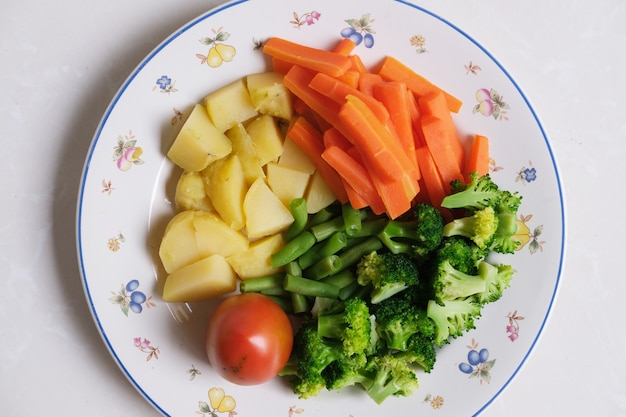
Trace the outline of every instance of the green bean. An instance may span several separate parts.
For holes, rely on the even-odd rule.
[[[354,209],[350,204],[342,204],[342,217],[344,224],[344,228],[348,236],[352,236],[356,234],[361,230],[362,226],[362,222],[364,219],[366,214],[365,210]]]
[[[372,236],[346,249],[339,255],[342,264],[340,271],[344,269],[349,268],[355,265],[366,255],[383,247],[382,242],[376,237]]]
[[[290,211],[294,219],[294,220],[285,233],[285,240],[290,241],[304,231],[307,226],[308,220],[308,216],[306,200],[303,198],[294,198],[290,203]]]
[[[284,289],[290,292],[302,295],[316,297],[320,297],[337,298],[339,294],[339,288],[334,285],[311,279],[286,274],[284,282]]]
[[[254,278],[249,279],[241,281],[240,286],[240,292],[244,293],[249,292],[260,292],[277,288],[282,289],[284,278],[284,273],[278,273],[270,275]]]
[[[299,314],[306,313],[310,311],[310,304],[308,299],[305,295],[293,292],[290,293],[293,314]]]
[[[319,260],[326,256],[329,256],[337,253],[341,250],[346,247],[348,239],[345,231],[340,231],[335,233],[327,239],[317,243],[308,251],[303,254],[298,258],[298,262],[301,268],[305,269],[309,267]]]
[[[287,265],[290,262],[295,260],[300,256],[311,248],[316,243],[315,236],[310,232],[304,231],[288,242],[276,253],[271,256],[271,263],[273,267],[279,267]]]
[[[341,269],[342,265],[340,257],[336,255],[331,255],[329,256],[325,256],[303,272],[304,275],[312,279],[318,280],[322,278],[326,277],[337,272]]]

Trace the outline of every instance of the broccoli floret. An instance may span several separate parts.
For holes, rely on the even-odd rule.
[[[350,298],[345,301],[343,311],[337,314],[323,315],[318,316],[317,323],[318,325],[317,330],[319,335],[323,337],[339,340],[342,344],[344,355],[351,357],[356,356],[365,356],[372,346],[371,331],[372,327],[370,317],[371,316],[368,305],[363,299],[357,298]]]
[[[517,221],[517,211],[505,211],[507,206],[499,205],[498,208],[498,227],[494,236],[494,238],[490,247],[493,251],[505,254],[510,254],[514,252],[521,243],[513,238],[518,228]]]
[[[413,217],[406,220],[390,220],[382,231],[378,235],[379,238],[388,249],[394,253],[403,253],[415,258],[417,262],[423,261],[441,242],[443,234],[444,219],[440,211],[433,206],[425,203],[418,203],[413,207],[412,212]]]
[[[487,261],[481,261],[477,268],[478,273],[475,275],[464,273],[453,267],[449,260],[442,260],[437,265],[433,275],[431,283],[432,289],[432,296],[434,300],[441,305],[448,301],[465,298],[486,291],[489,274],[494,272]]]
[[[381,337],[385,341],[387,348],[403,351],[407,351],[410,338],[416,334],[420,334],[428,338],[432,338],[435,333],[434,323],[427,317],[425,309],[419,307],[411,302],[410,297],[400,294],[393,297],[389,298],[378,304],[375,310],[377,329]]]
[[[419,271],[417,265],[413,262],[404,254],[397,254],[389,252],[379,253],[375,251],[363,257],[357,265],[357,280],[359,284],[363,286],[372,285],[371,297],[371,301],[374,305],[406,289],[410,286],[419,285]]]
[[[478,247],[473,241],[461,236],[451,236],[443,239],[442,243],[431,259],[431,262],[439,262],[442,260],[448,260],[452,266],[462,272],[469,274],[476,274],[478,264],[487,257],[489,251]]]
[[[317,331],[317,325],[314,321],[303,323],[294,338],[293,355],[296,365],[296,377],[291,380],[291,383],[294,393],[303,399],[318,395],[324,389],[326,384],[324,379],[322,373],[330,364],[336,361],[344,359],[342,343],[335,340],[322,338]]]
[[[406,350],[395,353],[394,355],[408,363],[421,367],[426,373],[430,373],[434,367],[436,360],[436,349],[432,337],[427,337],[420,333],[416,333],[409,338]]]
[[[482,267],[489,270],[485,276],[486,278],[486,287],[484,291],[473,296],[480,304],[490,303],[496,301],[501,298],[504,290],[509,287],[514,271],[512,266],[503,264],[493,265],[483,261]]]
[[[476,211],[471,215],[455,219],[445,225],[443,229],[443,234],[445,237],[456,236],[462,236],[470,239],[480,248],[485,249],[491,247],[498,229],[499,219],[493,207],[488,206],[484,208]]]
[[[446,302],[442,305],[433,300],[429,300],[427,308],[427,316],[434,322],[435,330],[435,335],[433,341],[436,345],[440,347],[448,343],[450,337],[455,338],[459,337],[467,331],[475,328],[475,319],[479,318],[481,313],[481,306],[469,297],[465,299],[458,299]]]
[[[446,208],[453,209],[464,209],[472,211],[477,211],[489,206],[494,207],[500,200],[501,196],[501,192],[498,187],[488,174],[480,176],[475,172],[469,174],[470,182],[465,184],[460,180],[454,180],[451,184],[452,193],[443,199],[441,205]]]
[[[371,377],[365,370],[365,364],[355,363],[349,360],[345,360],[343,361],[336,361],[330,364],[323,372],[323,376],[327,389],[339,391],[347,387],[357,385],[366,386]]]
[[[416,374],[407,364],[407,362],[390,354],[380,356],[373,356],[367,364],[365,370],[371,377],[363,383],[367,393],[377,404],[381,404],[384,400],[390,396],[410,396],[419,386]]]
[[[444,235],[452,234],[451,229],[457,228],[470,235],[479,237],[477,243],[482,244],[486,243],[489,250],[501,253],[513,253],[520,243],[512,238],[517,230],[517,212],[522,200],[521,194],[499,189],[488,174],[480,176],[473,172],[470,176],[470,183],[464,184],[458,180],[452,182],[452,194],[443,199],[441,206],[452,209],[465,209],[467,213],[466,218],[460,218],[444,226]],[[471,228],[476,220],[472,220],[476,214],[489,207],[492,209],[497,220],[496,227],[491,239],[487,240],[483,237],[484,231]],[[490,224],[483,220],[478,224],[482,227]],[[454,227],[456,221],[463,227]],[[463,225],[468,221],[470,225]]]

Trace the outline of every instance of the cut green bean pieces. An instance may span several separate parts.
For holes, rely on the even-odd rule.
[[[311,279],[286,274],[284,282],[284,289],[290,292],[307,296],[316,297],[320,297],[337,298],[339,294],[339,288],[334,285]]]

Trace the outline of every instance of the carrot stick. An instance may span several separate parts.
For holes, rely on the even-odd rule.
[[[338,80],[340,80],[348,85],[353,88],[358,88],[359,82],[360,76],[361,78],[361,73],[353,69],[349,69],[351,70],[346,71],[346,73],[341,76],[337,77]]]
[[[345,104],[340,108],[339,117],[345,130],[344,134],[359,150],[363,157],[366,164],[371,165],[379,177],[390,180],[399,178],[405,173],[410,172],[411,168],[410,162],[396,139],[374,115],[371,109],[361,100],[355,96],[349,95]]]
[[[290,63],[295,64],[336,77],[341,75],[351,68],[351,62],[349,58],[338,53],[321,49],[310,47],[281,38],[276,37],[272,37],[265,42],[263,46],[263,52],[270,56],[277,58]]]
[[[315,73],[295,64],[283,78],[283,83],[292,93],[306,104],[315,113],[319,115],[331,125],[335,126],[339,126],[341,122],[338,117],[340,107],[336,102],[312,89],[309,85],[315,74]]]
[[[379,195],[366,168],[354,159],[344,150],[335,144],[327,147],[322,153],[322,157],[339,175],[372,209],[377,214],[384,212],[385,208]]]
[[[309,84],[312,89],[331,99],[342,106],[346,101],[346,97],[350,95],[358,97],[363,102],[370,108],[377,119],[386,124],[389,119],[389,114],[387,110],[381,103],[370,96],[365,94],[357,89],[350,86],[337,78],[331,77],[323,73],[316,73]]]
[[[369,72],[367,68],[363,62],[360,56],[356,54],[354,54],[349,56],[349,58],[351,62],[351,67],[358,72],[362,73],[366,73]]]
[[[418,98],[418,103],[420,114],[436,116],[446,126],[447,136],[444,136],[448,142],[447,145],[449,145],[456,158],[459,167],[463,166],[465,162],[465,152],[464,147],[458,137],[452,116],[447,106],[447,102],[443,93],[439,91],[435,92],[432,92]]]
[[[470,147],[467,160],[464,169],[465,179],[468,183],[470,180],[469,173],[475,172],[481,177],[489,172],[489,161],[490,157],[489,144],[489,139],[485,136],[477,134],[474,137]]]
[[[416,169],[418,165],[415,156],[415,143],[411,119],[410,98],[411,94],[403,83],[393,82],[379,82],[371,86],[373,96],[385,106],[389,112],[391,121],[395,128],[399,140],[406,154],[414,164]]]
[[[420,168],[422,171],[422,180],[431,204],[441,210],[441,203],[443,199],[449,192],[449,187],[446,186],[440,175],[430,151],[425,145],[421,147],[416,148],[416,154]]]
[[[284,75],[285,74],[289,71],[293,65],[293,64],[285,61],[281,59],[274,57],[272,57],[271,60],[272,68],[274,71]]]
[[[447,184],[454,180],[463,180],[462,167],[459,163],[452,145],[454,141],[458,141],[455,135],[457,133],[450,130],[450,126],[437,117],[428,114],[421,116],[421,125],[426,143],[443,181]]]
[[[356,46],[355,42],[348,38],[342,38],[334,48],[333,48],[332,52],[348,57],[353,50],[354,50]]]
[[[361,73],[361,77],[359,78],[358,89],[369,96],[373,96],[373,89],[374,85],[383,82],[382,77],[378,74],[373,73],[369,72]]]
[[[331,127],[323,132],[323,138],[324,146],[327,148],[331,146],[335,146],[345,151],[349,150],[354,147],[343,134],[335,127]]]
[[[337,173],[321,156],[324,149],[322,133],[317,129],[303,117],[298,117],[289,129],[288,136],[309,158],[327,184],[333,192],[338,200],[343,203],[347,202],[348,198],[341,179]]]
[[[399,81],[404,82],[411,91],[419,97],[424,95],[433,91],[442,91],[446,99],[449,110],[456,113],[460,110],[462,103],[459,99],[441,89],[422,76],[418,74],[410,68],[395,58],[388,56],[384,58],[378,73],[386,80],[393,81]]]

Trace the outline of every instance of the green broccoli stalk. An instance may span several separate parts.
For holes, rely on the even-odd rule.
[[[426,373],[430,373],[434,367],[436,360],[436,351],[435,346],[431,337],[427,337],[420,333],[416,333],[411,336],[408,341],[406,350],[394,353],[395,356],[411,364],[421,367]]]
[[[438,247],[441,242],[443,230],[444,220],[440,211],[431,205],[424,203],[418,203],[413,207],[412,212],[413,218],[405,220],[390,220],[378,235],[379,238],[388,249],[393,253],[401,253],[413,256],[416,261],[420,262],[426,258],[428,254]]]
[[[416,264],[403,254],[397,254],[388,252],[380,253],[373,251],[363,257],[357,264],[357,281],[362,286],[372,285],[371,297],[371,301],[374,305],[406,289],[410,286],[419,284],[419,272]]]
[[[485,291],[475,294],[473,297],[478,303],[483,304],[494,302],[501,298],[504,290],[510,286],[510,283],[515,271],[510,265],[500,264],[496,266],[483,261],[482,267],[489,270],[485,275],[486,285]]]
[[[420,308],[411,302],[410,298],[398,295],[387,299],[378,304],[375,309],[375,313],[377,328],[378,332],[388,348],[403,351],[407,351],[410,338],[416,334],[420,334],[428,338],[432,338],[436,332],[433,323],[427,316],[425,310]]]
[[[344,359],[342,344],[338,341],[325,339],[320,336],[317,331],[317,324],[314,322],[307,322],[302,325],[294,337],[294,343],[292,357],[296,364],[295,377],[290,382],[295,394],[304,399],[318,395],[326,386],[326,382],[322,376],[322,372],[333,362]]]
[[[440,347],[449,342],[449,338],[456,338],[462,335],[467,331],[475,328],[475,319],[479,318],[481,313],[481,306],[470,298],[448,301],[441,305],[433,300],[429,300],[427,308],[427,316],[434,322],[435,330],[435,335],[433,341],[436,345]]]
[[[373,356],[367,364],[365,370],[370,376],[369,380],[363,382],[366,392],[377,404],[381,404],[384,400],[390,396],[409,396],[420,386],[414,371],[409,367],[405,361],[390,354],[382,356]]]
[[[343,354],[349,357],[360,356],[365,357],[370,348],[372,343],[371,336],[371,325],[369,308],[367,304],[364,300],[357,298],[350,298],[345,301],[343,311],[337,314],[323,315],[318,316],[317,321],[318,326],[317,331],[319,336],[339,340],[342,344],[343,350]]]
[[[443,237],[462,236],[471,239],[479,248],[486,249],[490,247],[498,229],[499,219],[493,207],[489,206],[476,211],[471,215],[455,219],[448,223],[443,228]]]

